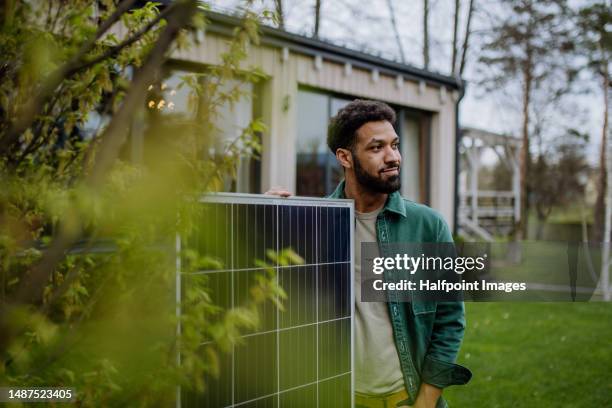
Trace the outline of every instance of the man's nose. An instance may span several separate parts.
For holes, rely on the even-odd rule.
[[[391,147],[387,147],[385,150],[385,155],[384,159],[385,163],[396,163],[398,164],[398,166],[401,161],[401,156],[398,150]]]

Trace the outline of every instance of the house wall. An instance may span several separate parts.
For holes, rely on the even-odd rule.
[[[428,111],[432,114],[430,154],[430,205],[444,216],[452,230],[454,206],[455,141],[455,106],[458,96],[457,91],[407,79],[382,74],[361,68],[323,59],[265,46],[252,46],[243,66],[257,65],[269,77],[261,86],[259,95],[263,118],[269,129],[263,137],[261,187],[263,191],[275,186],[281,186],[295,192],[296,175],[297,99],[298,86],[305,85],[327,91],[383,101],[405,107]],[[207,33],[203,41],[173,55],[175,59],[206,64],[220,64],[221,54],[227,50],[226,38]]]

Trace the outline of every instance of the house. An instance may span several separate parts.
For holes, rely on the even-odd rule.
[[[311,38],[263,26],[260,46],[250,46],[245,66],[256,65],[267,75],[267,79],[257,84],[241,84],[247,96],[231,107],[223,106],[217,125],[224,137],[233,138],[252,118],[261,117],[269,129],[262,136],[262,152],[260,161],[244,159],[239,168],[235,182],[227,185],[227,191],[261,193],[274,186],[282,186],[301,196],[323,196],[330,193],[342,176],[341,170],[326,144],[326,129],[329,118],[354,98],[365,98],[383,101],[395,108],[398,115],[397,131],[401,139],[401,152],[403,157],[402,194],[415,201],[427,204],[440,212],[452,228],[456,225],[457,204],[457,108],[462,95],[462,84],[460,80]],[[172,70],[165,82],[169,88],[178,83],[180,76],[198,67],[219,63],[228,38],[239,21],[236,17],[210,12],[208,16],[210,22],[200,42],[186,50],[173,54],[170,66]],[[185,108],[187,98],[183,94],[183,101],[173,102],[173,109]]]

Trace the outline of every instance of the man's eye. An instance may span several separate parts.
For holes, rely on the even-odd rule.
[[[399,148],[399,144],[397,143],[395,144],[393,144],[392,147],[395,151],[396,150]]]
[[[374,146],[373,145],[372,150],[376,151],[380,150],[381,146]]]

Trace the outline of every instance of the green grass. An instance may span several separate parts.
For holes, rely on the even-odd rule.
[[[612,304],[598,303],[466,303],[467,328],[458,363],[467,366],[474,373],[469,385],[448,387],[443,393],[451,407],[535,407],[561,407],[565,408],[588,407],[612,407]]]
[[[580,205],[572,205],[565,207],[558,207],[554,208],[549,217],[547,221],[554,223],[581,223],[583,218],[582,211],[584,210],[587,223],[592,224],[594,216],[593,206],[586,206],[582,209]],[[535,211],[532,210],[530,214],[534,216],[534,222],[537,218],[535,215]]]

